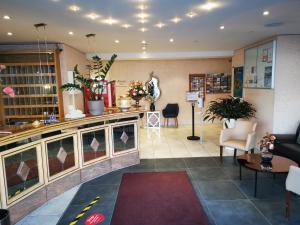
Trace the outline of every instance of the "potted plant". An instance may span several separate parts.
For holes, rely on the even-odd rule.
[[[139,106],[139,102],[142,98],[147,96],[148,94],[145,85],[140,81],[131,81],[129,86],[128,95],[130,97],[134,100],[136,101],[135,106],[136,107],[138,108]]]
[[[224,126],[227,128],[233,127],[234,123],[237,119],[244,118],[248,119],[255,116],[255,114],[256,110],[254,109],[253,105],[248,102],[243,100],[240,98],[235,98],[231,96],[226,98],[221,98],[215,101],[211,101],[204,115],[204,121],[212,121],[212,123],[215,119],[224,120]]]
[[[73,72],[74,74],[74,83],[67,83],[61,86],[62,89],[67,91],[74,90],[80,90],[84,94],[84,99],[88,99],[88,110],[91,115],[99,115],[103,114],[104,110],[103,92],[106,87],[105,79],[109,71],[117,56],[116,54],[113,54],[110,60],[104,66],[101,58],[94,55],[92,65],[88,66],[89,71],[89,75],[82,75],[78,69],[78,65],[75,65]]]

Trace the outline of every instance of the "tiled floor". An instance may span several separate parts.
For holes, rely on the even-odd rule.
[[[258,198],[253,197],[253,175],[250,171],[244,170],[243,179],[241,182],[238,178],[238,167],[233,161],[232,157],[228,157],[221,165],[218,157],[219,153],[218,140],[221,127],[218,123],[217,125],[205,125],[201,127],[196,127],[196,135],[202,136],[202,141],[189,141],[185,138],[191,134],[191,126],[177,128],[163,128],[159,130],[151,129],[141,129],[140,146],[140,157],[148,160],[142,160],[141,164],[115,172],[93,180],[69,191],[48,202],[38,209],[20,221],[17,225],[34,225],[39,224],[54,225],[58,222],[59,225],[67,225],[70,220],[92,199],[99,194],[103,197],[89,212],[100,212],[106,215],[106,220],[103,224],[109,224],[113,210],[122,174],[126,172],[180,170],[186,170],[194,186],[196,192],[212,223],[218,225],[260,224],[289,225],[300,224],[300,216],[299,212],[300,206],[300,198],[293,197],[293,211],[290,220],[286,220],[283,216],[284,204],[284,176],[278,177],[274,180],[270,177],[263,174],[259,180]],[[232,152],[229,150],[224,154],[232,156]],[[157,159],[159,158],[174,158],[172,159]],[[84,224],[82,219],[78,224]],[[72,202],[73,195],[77,195]],[[59,219],[64,212],[64,216],[59,220]]]
[[[201,141],[193,141],[187,140],[187,136],[190,136],[192,132],[191,130],[191,126],[182,126],[178,128],[144,129],[145,128],[140,129],[141,133],[140,144],[140,154],[141,158],[172,158],[193,157],[219,156],[219,135],[222,128],[221,124],[210,124],[208,125],[204,125],[200,127],[196,126],[195,130],[195,134],[201,137]],[[232,155],[233,153],[225,150],[223,155]]]
[[[262,225],[300,225],[300,197],[293,196],[291,217],[288,221],[284,216],[284,198],[285,190],[284,185],[285,179],[284,175],[277,176],[275,180],[268,174],[259,174],[258,187],[258,193],[256,198],[253,197],[254,180],[254,176],[253,172],[243,168],[243,180],[239,181],[239,167],[232,157],[226,157],[223,164],[221,164],[218,157],[203,157],[201,158],[186,158],[164,159],[145,159],[141,161],[141,164],[120,170],[98,178],[82,185],[68,208],[57,225],[66,225],[94,198],[99,194],[102,199],[93,206],[87,215],[97,212],[104,214],[107,220],[100,224],[109,225],[112,215],[121,179],[123,173],[129,172],[158,171],[180,171],[185,170],[188,174],[191,180],[197,195],[210,220],[212,225],[245,225],[249,224]],[[83,225],[86,217],[85,215],[78,221],[78,225]]]

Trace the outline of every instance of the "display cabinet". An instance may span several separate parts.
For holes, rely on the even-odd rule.
[[[189,91],[192,92],[199,92],[199,97],[202,97],[204,101],[205,97],[206,91],[206,75],[204,74],[190,74],[189,77]]]
[[[230,93],[231,91],[231,85],[232,83],[230,74],[218,73],[216,74],[207,74],[206,79],[206,92],[207,94],[214,93]]]
[[[61,84],[59,60],[59,52],[51,50],[46,52],[28,51],[18,51],[0,52],[0,64],[6,65],[6,69],[2,70],[0,74],[0,84],[2,88],[7,86],[12,87],[15,93],[15,97],[10,97],[1,93],[0,107],[2,116],[2,124],[15,124],[19,122],[31,122],[35,120],[46,119],[53,113],[55,114],[58,119],[63,117],[63,111],[62,94],[59,90]]]

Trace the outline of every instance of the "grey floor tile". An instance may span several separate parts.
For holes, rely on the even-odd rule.
[[[24,225],[36,225],[40,224],[45,225],[56,225],[60,218],[60,216],[41,215],[40,215],[38,216],[27,216],[24,220],[23,219],[21,224]]]
[[[209,200],[230,200],[241,199],[245,199],[245,194],[241,193],[237,186],[232,182],[230,181],[198,181],[198,186],[201,193],[204,197],[204,199]]]
[[[203,157],[199,158],[184,158],[185,163],[188,168],[203,167],[216,167],[218,166],[216,162],[213,158],[209,157]]]
[[[173,159],[156,159],[155,162],[155,168],[156,170],[165,169],[173,168],[176,169],[181,169],[186,168],[186,166],[184,160],[181,158],[175,158]]]
[[[228,178],[227,176],[221,168],[217,167],[198,167],[196,168],[191,168],[190,167],[189,172],[191,175],[192,179],[199,180],[214,180],[218,179],[223,180],[227,180]]]
[[[266,219],[255,207],[250,200],[233,200],[228,201],[207,201],[207,204],[212,214],[214,221],[219,225],[271,225]]]
[[[282,200],[253,200],[253,202],[256,206],[268,219],[274,225],[299,225],[300,223],[300,215],[299,211],[300,207],[300,200],[292,200],[291,205],[291,213],[289,218],[287,219],[285,216],[285,204],[284,199],[280,199]]]

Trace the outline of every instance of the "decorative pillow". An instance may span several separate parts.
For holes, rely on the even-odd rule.
[[[300,132],[299,134],[296,141],[297,144],[300,144]]]

